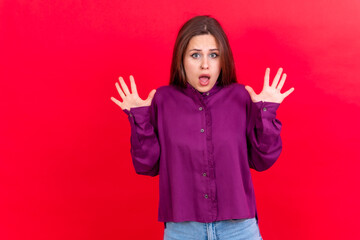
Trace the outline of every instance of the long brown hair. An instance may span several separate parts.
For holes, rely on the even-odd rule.
[[[188,44],[192,37],[199,35],[210,34],[214,36],[219,46],[221,67],[221,71],[218,78],[218,85],[225,86],[235,82],[237,82],[234,62],[232,53],[227,36],[218,21],[208,15],[196,16],[187,21],[181,28],[176,39],[173,53],[170,76],[170,85],[185,87],[186,85],[186,76],[183,62],[183,58]]]

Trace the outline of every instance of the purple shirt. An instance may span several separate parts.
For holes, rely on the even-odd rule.
[[[165,222],[197,221],[203,223],[230,219],[257,218],[256,204],[253,185],[250,172],[250,168],[260,171],[264,171],[274,164],[283,149],[280,134],[282,124],[276,117],[276,111],[280,103],[261,102],[253,103],[243,84],[236,83],[223,87],[216,84],[209,92],[201,93],[187,83],[187,88],[182,88],[170,85],[158,87],[150,106],[139,107],[128,110],[123,110],[128,116],[131,126],[131,155],[136,174],[155,176],[159,174],[159,198],[158,221]]]

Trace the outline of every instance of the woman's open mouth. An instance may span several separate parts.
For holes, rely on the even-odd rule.
[[[202,75],[200,75],[199,79],[200,85],[205,86],[207,86],[209,84],[210,80],[210,75],[204,74]]]

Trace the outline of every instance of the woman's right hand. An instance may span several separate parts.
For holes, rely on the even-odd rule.
[[[111,100],[121,107],[122,110],[126,109],[129,110],[132,108],[140,107],[145,106],[150,106],[156,90],[154,89],[150,92],[147,99],[146,100],[142,100],[138,95],[136,86],[135,81],[132,75],[130,75],[131,90],[131,94],[123,78],[119,76],[120,83],[122,87],[122,89],[120,87],[118,82],[114,83],[122,99],[122,102],[111,96]],[[124,92],[122,91],[123,88]]]

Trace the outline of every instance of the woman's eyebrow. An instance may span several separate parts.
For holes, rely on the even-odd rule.
[[[190,49],[192,50],[188,50],[191,51],[203,51],[200,49]],[[216,48],[214,49],[208,49],[211,51],[218,51],[220,50]]]

